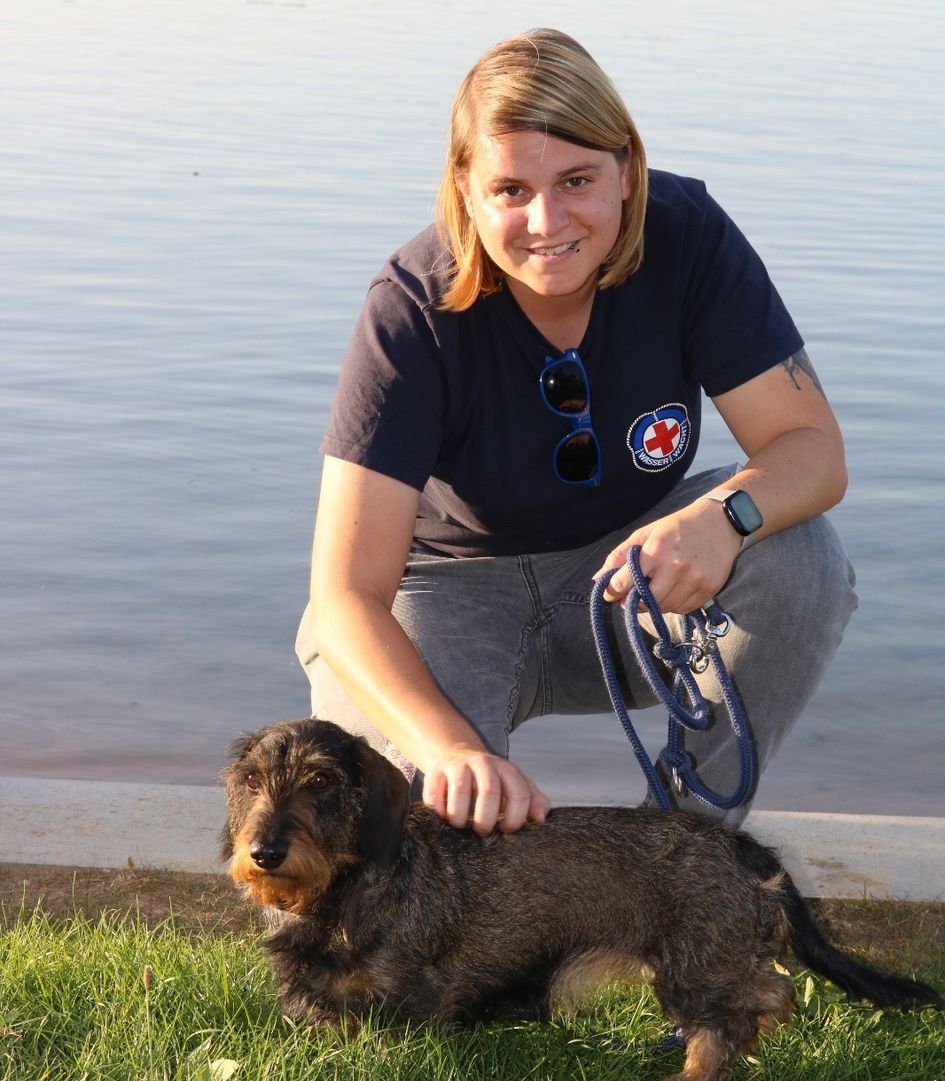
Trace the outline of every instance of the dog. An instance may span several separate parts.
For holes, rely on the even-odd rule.
[[[404,775],[365,742],[327,721],[312,719],[273,724],[236,741],[231,764],[222,773],[229,812],[221,843],[232,877],[267,914],[270,926],[265,944],[286,1013],[350,1032],[372,1011],[398,1022],[549,1020],[553,1004],[567,1006],[613,980],[648,978],[663,1009],[687,1040],[685,1063],[676,1081],[721,1081],[757,1037],[790,1020],[795,994],[794,981],[772,964],[790,946],[800,961],[850,994],[884,1007],[943,1006],[935,989],[909,979],[886,975],[829,945],[776,854],[749,837],[694,814],[641,808],[583,807],[552,809],[544,823],[484,837],[451,827],[425,806],[411,803]]]

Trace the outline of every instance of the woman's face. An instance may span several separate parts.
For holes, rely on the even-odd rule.
[[[596,287],[599,268],[610,252],[619,234],[623,201],[630,196],[629,151],[620,159],[611,152],[591,150],[539,132],[521,131],[493,137],[479,132],[467,175],[456,177],[484,249],[505,277],[511,293],[525,306],[536,297],[583,301]]]

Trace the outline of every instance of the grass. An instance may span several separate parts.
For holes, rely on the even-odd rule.
[[[0,908],[0,1080],[5,1081],[283,1081],[488,1081],[654,1081],[679,1067],[679,1054],[654,1059],[652,1049],[666,1031],[666,1024],[648,989],[614,990],[587,1004],[574,1018],[558,1018],[550,1025],[498,1025],[461,1030],[425,1028],[394,1032],[369,1024],[350,1042],[283,1018],[255,934],[218,927],[200,931],[171,917],[150,928],[139,914],[60,917],[23,906],[14,912]],[[945,1021],[940,1013],[882,1015],[869,1006],[849,1003],[833,987],[800,972],[795,975],[800,996],[794,1025],[767,1039],[737,1067],[733,1081],[761,1077],[775,1081],[945,1081]],[[941,988],[945,982],[945,960],[926,954],[917,974]],[[901,958],[884,958],[886,964],[904,969]]]

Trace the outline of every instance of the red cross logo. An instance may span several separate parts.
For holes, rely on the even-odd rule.
[[[664,457],[670,454],[676,447],[680,434],[680,426],[678,422],[674,421],[659,420],[649,428],[644,441],[645,448],[651,454]]]
[[[645,472],[660,472],[671,467],[686,455],[690,442],[691,427],[686,404],[673,401],[636,417],[627,434],[627,446],[631,450],[635,466]]]

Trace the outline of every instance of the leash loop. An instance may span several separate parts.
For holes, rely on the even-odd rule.
[[[754,752],[747,721],[718,649],[717,640],[727,634],[734,622],[713,600],[702,609],[684,615],[684,641],[674,642],[639,563],[640,546],[633,546],[626,559],[633,583],[623,610],[626,629],[636,660],[653,692],[669,712],[667,744],[658,759],[668,771],[678,797],[688,791],[705,804],[721,809],[731,809],[743,803],[753,790],[755,781]],[[722,796],[701,783],[690,755],[682,747],[682,729],[704,731],[712,721],[710,708],[693,675],[707,671],[711,665],[736,739],[740,762],[740,781],[732,795]],[[664,811],[672,808],[671,801],[654,765],[638,737],[622,695],[604,628],[604,591],[618,567],[600,576],[591,591],[590,612],[592,632],[612,706],[642,769],[654,800]],[[638,618],[641,605],[649,613],[658,639],[650,650]],[[672,688],[668,688],[653,656],[673,671]]]

